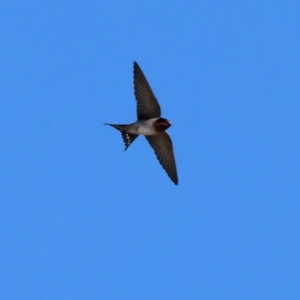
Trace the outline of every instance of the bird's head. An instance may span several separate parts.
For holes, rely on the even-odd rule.
[[[158,118],[155,122],[154,126],[155,126],[156,131],[164,131],[170,127],[172,125],[170,121],[164,118]]]

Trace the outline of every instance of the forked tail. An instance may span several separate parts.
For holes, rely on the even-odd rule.
[[[112,124],[105,123],[103,124],[108,125],[112,127],[113,127],[118,130],[121,131],[122,137],[125,145],[125,149],[123,150],[127,150],[127,149],[133,142],[138,136],[137,134],[133,134],[128,132],[126,132],[126,126],[128,125]]]
[[[113,127],[118,130],[122,132],[123,131],[125,131],[126,125],[114,124],[103,123],[105,124],[103,125],[108,125]]]

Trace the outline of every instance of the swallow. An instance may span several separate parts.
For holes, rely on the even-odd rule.
[[[105,123],[103,124],[111,126],[120,131],[125,145],[125,151],[136,139],[140,135],[144,135],[147,140],[154,151],[159,162],[175,185],[178,185],[178,178],[172,141],[166,130],[171,126],[171,122],[167,119],[161,117],[161,108],[147,80],[139,65],[134,61],[134,92],[137,105],[137,121],[130,124],[113,124]]]

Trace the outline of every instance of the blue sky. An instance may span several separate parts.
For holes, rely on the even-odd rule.
[[[1,56],[0,121],[1,144],[0,151],[0,299],[289,299],[300,299],[300,190],[299,186],[300,42],[300,1],[213,1],[2,1],[0,6]],[[120,133],[102,123],[125,123],[135,121],[136,115],[133,87],[133,60],[139,63],[162,107],[162,116],[170,119],[173,125],[168,131],[173,141],[179,176],[179,187],[173,184],[159,164],[144,137],[139,137],[125,153]]]

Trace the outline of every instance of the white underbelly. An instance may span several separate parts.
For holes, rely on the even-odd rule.
[[[154,135],[156,133],[153,127],[147,126],[140,126],[138,129],[138,133],[144,135]]]
[[[142,135],[152,135],[156,134],[156,133],[153,127],[153,122],[156,120],[150,119],[152,120],[141,121],[137,121],[139,122],[138,127],[138,133]]]

